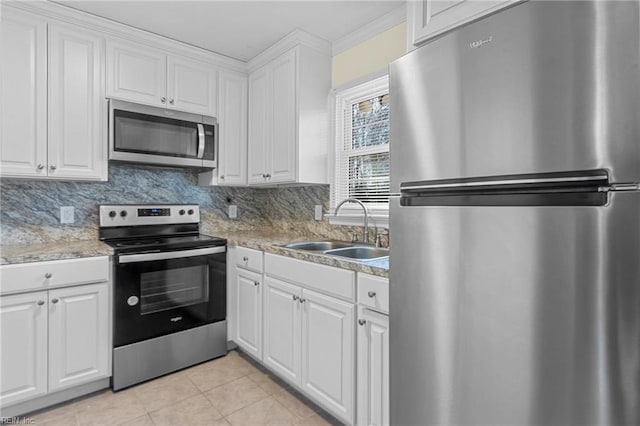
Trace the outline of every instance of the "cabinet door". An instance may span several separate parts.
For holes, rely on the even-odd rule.
[[[307,290],[303,290],[302,319],[302,388],[325,406],[332,413],[349,424],[353,424],[354,420],[355,345],[354,336],[354,305]]]
[[[263,360],[265,365],[276,371],[285,378],[296,384],[300,384],[300,376],[301,364],[300,360],[301,340],[300,315],[302,290],[297,286],[288,284],[270,277],[266,277],[263,299],[264,303],[264,353]]]
[[[248,83],[246,75],[230,71],[219,71],[219,97],[218,120],[219,150],[218,175],[220,184],[237,185],[245,185],[247,181],[247,119]]]
[[[166,55],[150,48],[122,42],[107,41],[107,97],[125,100],[162,107],[166,106],[167,73],[166,62]]]
[[[249,121],[248,134],[248,182],[251,184],[262,184],[266,183],[267,165],[267,157],[270,151],[269,142],[270,138],[271,120],[270,108],[271,102],[269,99],[268,80],[269,74],[266,66],[252,73],[249,77],[249,106],[248,117]]]
[[[296,67],[296,51],[292,50],[282,55],[271,64],[272,92],[270,98],[273,117],[269,123],[272,127],[272,141],[268,157],[270,166],[267,171],[269,175],[268,182],[290,182],[295,181],[296,175],[297,112],[296,97],[297,78]]]
[[[185,111],[195,113],[211,116],[215,116],[217,111],[217,70],[212,66],[208,64],[184,58],[169,56],[167,59],[167,103],[169,108],[174,108]]]
[[[104,59],[104,39],[85,30],[79,31],[62,26],[50,24],[49,29],[49,84],[48,115],[49,119],[48,134],[48,177],[82,179],[107,180],[107,146],[104,137],[105,106],[103,77]]]
[[[47,68],[46,38],[47,25],[45,21],[29,15],[13,12],[3,7],[0,25],[0,172],[3,176],[46,176],[47,148]]]
[[[258,359],[262,359],[262,300],[261,296],[262,292],[262,276],[258,274],[244,270],[240,268],[236,268],[236,336],[235,342],[244,350],[253,356]]]
[[[358,425],[389,425],[389,349],[388,316],[365,309],[363,309],[359,317],[358,338],[357,376],[358,402]]]
[[[520,1],[521,0],[496,0],[484,1],[462,0],[421,0],[417,1],[409,1],[407,5],[408,9],[410,38],[413,44],[417,45],[424,41],[471,21]]]
[[[93,284],[49,291],[49,388],[50,392],[109,376],[109,368],[108,364],[110,347],[109,332],[109,302],[108,283]]]
[[[4,406],[45,394],[47,389],[47,292],[35,292],[21,295],[0,297],[0,361],[0,406]]]

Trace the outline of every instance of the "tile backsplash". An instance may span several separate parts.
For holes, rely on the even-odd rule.
[[[109,182],[69,182],[4,179],[0,180],[0,236],[2,244],[32,244],[79,240],[98,239],[98,204],[154,203],[199,204],[201,208],[201,221],[208,232],[265,229],[295,232],[300,234],[345,239],[350,235],[351,227],[334,227],[329,225],[327,220],[315,221],[313,215],[315,204],[322,204],[325,213],[329,206],[329,185],[321,185],[269,188],[201,187],[197,185],[197,174],[191,171],[140,166],[109,164]],[[75,223],[60,225],[60,210],[61,206],[73,206],[75,210]],[[227,207],[230,203],[238,206],[238,219],[227,218]]]

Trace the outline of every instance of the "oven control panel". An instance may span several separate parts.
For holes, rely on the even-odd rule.
[[[200,222],[199,205],[101,205],[99,209],[100,223],[100,227],[130,226],[141,225],[168,224],[196,223]]]

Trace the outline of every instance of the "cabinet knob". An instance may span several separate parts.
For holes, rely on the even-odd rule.
[[[52,298],[52,303],[55,304],[59,302],[59,299],[58,298],[54,298],[53,300]]]
[[[55,165],[51,165],[50,168],[53,172],[54,171],[57,169],[57,166]]]
[[[226,179],[225,178],[224,175],[221,175],[219,179],[222,180]]]
[[[37,305],[40,306],[44,305],[45,302],[41,300],[37,302]]]
[[[254,281],[254,286],[258,286],[260,283],[258,281]]]
[[[45,164],[38,164],[37,167],[38,170],[43,170],[45,166],[43,165]]]
[[[370,298],[374,298],[376,296],[376,292],[372,291],[370,291],[369,290],[368,295]]]
[[[174,99],[170,99],[169,103],[172,105],[174,104]]]
[[[361,326],[364,326],[366,324],[366,320],[362,319],[358,320],[358,324]]]
[[[52,277],[52,273],[46,273],[45,276],[46,279],[50,279]]]
[[[301,297],[300,299],[299,297],[299,302],[301,303],[305,303],[306,301],[306,299],[305,299]]]
[[[293,295],[292,297],[294,301],[296,301],[300,298],[296,295]]]
[[[270,174],[266,174],[266,179],[270,179],[271,177],[271,175]]]
[[[243,259],[244,262],[247,262],[249,260],[248,257],[244,256]]]
[[[162,103],[166,103],[166,97],[161,97],[161,99],[160,99]]]

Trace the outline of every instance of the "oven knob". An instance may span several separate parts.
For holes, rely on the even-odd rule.
[[[134,306],[138,304],[139,300],[140,299],[136,296],[130,296],[127,300],[127,304],[130,306]]]
[[[113,210],[109,212],[109,217],[114,218],[116,215],[116,211],[113,211]]]
[[[194,210],[193,209],[189,209],[188,212],[189,215],[193,215],[194,214]]]
[[[183,209],[182,208],[179,212],[180,215],[184,215],[185,214],[185,210]]]
[[[120,213],[120,216],[124,218],[125,217],[127,216],[127,212],[126,210],[122,210]]]

